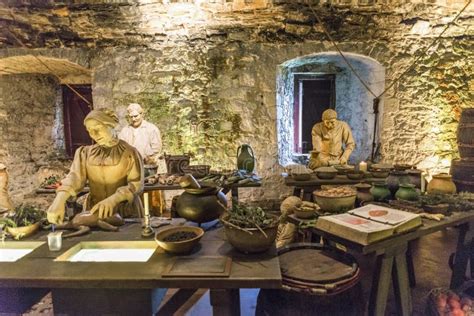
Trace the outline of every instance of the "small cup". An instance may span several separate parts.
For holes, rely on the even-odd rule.
[[[50,251],[57,251],[61,250],[62,244],[62,232],[52,232],[47,235],[48,239],[48,246]]]

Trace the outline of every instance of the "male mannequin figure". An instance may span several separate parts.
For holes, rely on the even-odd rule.
[[[143,109],[138,103],[131,103],[127,108],[127,113],[129,124],[120,131],[119,138],[125,141],[137,149],[143,158],[145,165],[158,165],[158,172],[164,172],[164,162],[158,160],[161,153],[162,146],[161,135],[158,127],[148,121],[144,120]],[[151,191],[151,212],[155,215],[162,215],[165,205],[165,201],[163,191]],[[159,208],[159,214],[156,214],[155,208]]]
[[[313,149],[308,167],[312,169],[315,169],[321,166],[326,166],[340,164],[347,164],[350,155],[355,148],[355,144],[350,127],[347,123],[337,120],[337,112],[331,109],[323,111],[322,118],[322,122],[315,124],[312,130],[312,137]]]
[[[155,125],[145,120],[144,120],[142,107],[136,103],[131,103],[127,108],[129,123],[129,125],[123,128],[119,134],[119,138],[125,141],[136,148],[142,156],[145,164],[158,164],[158,157],[161,151],[162,144],[160,131]]]

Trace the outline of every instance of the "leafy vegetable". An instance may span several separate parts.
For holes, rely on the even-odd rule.
[[[473,210],[474,208],[474,193],[463,192],[458,194],[428,194],[420,197],[419,203],[421,207],[425,205],[449,204],[449,211],[455,211],[459,212]]]
[[[272,217],[267,214],[262,208],[258,207],[247,206],[241,204],[237,205],[233,205],[232,209],[228,212],[229,216],[226,220],[230,223],[241,228],[256,228],[261,229],[275,225],[278,221],[278,218]]]
[[[46,213],[41,210],[37,207],[32,205],[21,204],[15,208],[14,212],[9,213],[6,217],[0,219],[0,224],[4,224],[6,226],[10,227],[27,226],[39,222],[43,221],[46,217]]]

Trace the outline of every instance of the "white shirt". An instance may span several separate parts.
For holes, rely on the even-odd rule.
[[[125,141],[131,145],[136,148],[143,158],[155,155],[161,152],[162,145],[160,132],[157,126],[145,120],[143,120],[140,126],[136,128],[129,125],[125,127],[121,130],[119,134],[119,138]]]

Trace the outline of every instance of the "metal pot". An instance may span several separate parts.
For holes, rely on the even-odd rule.
[[[199,189],[185,189],[185,192],[178,197],[176,204],[176,210],[178,215],[190,221],[201,223],[217,219],[225,211],[227,204],[227,200],[225,194],[221,192],[221,190],[215,187],[203,187]]]

